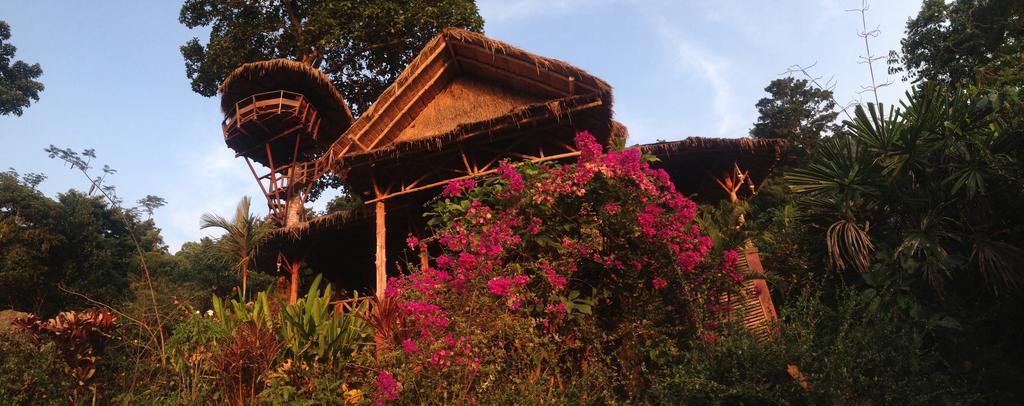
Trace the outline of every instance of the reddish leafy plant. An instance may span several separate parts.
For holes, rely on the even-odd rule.
[[[80,312],[69,311],[60,313],[55,317],[44,322],[33,315],[13,322],[18,326],[39,336],[45,337],[53,341],[64,363],[64,371],[76,384],[71,395],[73,404],[77,404],[88,391],[95,398],[98,394],[99,387],[91,382],[96,370],[97,364],[104,349],[111,338],[111,334],[117,327],[117,316],[107,310],[90,309]]]

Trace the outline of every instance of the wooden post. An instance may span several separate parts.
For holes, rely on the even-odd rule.
[[[290,282],[289,303],[293,304],[297,302],[298,294],[299,274],[301,265],[301,261],[291,261],[289,268],[290,278]]]
[[[383,299],[387,279],[386,270],[386,242],[385,205],[384,201],[378,201],[375,203],[376,221],[376,259],[375,263],[376,267],[376,295],[378,299]]]
[[[421,242],[419,247],[420,251],[419,256],[420,254],[420,262],[421,270],[426,270],[429,266],[429,262],[428,255],[427,246],[425,242]]]

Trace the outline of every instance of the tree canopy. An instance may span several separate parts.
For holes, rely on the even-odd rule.
[[[788,140],[792,150],[805,154],[811,152],[819,139],[833,129],[837,114],[836,107],[831,91],[810,86],[807,80],[788,77],[774,80],[764,89],[770,96],[760,99],[756,104],[759,116],[750,134],[755,138],[779,138]]]
[[[906,38],[901,41],[904,67],[915,81],[932,81],[961,85],[1002,75],[1007,70],[1020,70],[1024,56],[1024,3],[1017,0],[960,0],[953,2],[942,0],[926,0],[917,16],[910,19],[907,24]]]
[[[47,313],[76,303],[59,288],[86,293],[92,298],[105,303],[118,303],[130,297],[130,284],[139,273],[136,250],[129,233],[133,227],[140,237],[140,244],[145,252],[166,253],[166,248],[153,220],[142,221],[130,210],[122,217],[119,208],[111,208],[101,197],[89,196],[74,190],[59,194],[56,199],[51,199],[35,189],[35,185],[29,182],[31,174],[19,177],[13,170],[0,174],[0,296],[6,301],[0,305],[22,310]]]
[[[11,29],[7,22],[0,20],[0,115],[12,115],[21,116],[24,109],[29,107],[33,101],[39,101],[39,92],[44,91],[44,85],[37,80],[42,74],[42,69],[38,63],[30,64],[19,60],[15,62],[14,58],[17,48],[8,42],[11,36]]]
[[[186,0],[181,9],[179,21],[190,28],[210,27],[210,36],[204,43],[195,37],[180,48],[185,60],[187,75],[195,92],[208,97],[215,95],[220,84],[233,69],[244,63],[273,58],[287,58],[301,61],[325,72],[344,95],[354,114],[362,113],[401,72],[407,64],[429,40],[445,27],[457,27],[480,32],[484,23],[473,0],[415,0],[407,1],[333,0],[275,0],[260,2],[205,0]]]

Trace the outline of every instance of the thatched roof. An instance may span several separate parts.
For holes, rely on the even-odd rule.
[[[385,159],[393,159],[410,154],[443,150],[449,145],[482,135],[497,135],[529,126],[530,122],[556,122],[560,120],[571,121],[571,114],[605,107],[598,95],[587,95],[566,98],[519,107],[501,116],[474,122],[459,123],[451,130],[426,137],[414,138],[397,141],[386,146],[368,151],[353,153],[335,159],[333,167],[350,167]]]
[[[659,156],[673,157],[681,155],[717,155],[723,159],[730,157],[729,153],[745,155],[770,156],[777,160],[783,152],[787,144],[785,140],[777,139],[728,138],[689,137],[682,140],[661,142],[639,145],[638,148],[644,153]]]
[[[659,159],[651,165],[667,170],[678,190],[685,194],[696,195],[697,200],[712,201],[722,198],[722,192],[716,185],[713,178],[728,173],[733,170],[735,163],[744,171],[749,171],[750,179],[758,186],[767,178],[783,155],[787,144],[783,139],[717,138],[690,137],[682,140],[639,145],[641,152],[652,155]]]
[[[578,104],[582,100],[600,100],[605,110],[604,117],[591,118],[591,131],[606,138],[610,132],[611,86],[580,69],[557,60],[541,57],[473,32],[450,28],[445,30],[429,43],[396,80],[332,147],[330,153],[336,167],[350,161],[347,157],[369,153],[379,157],[403,151],[416,150],[417,146],[438,145],[483,133],[486,125],[505,125],[530,118],[537,114],[558,114],[564,106]]]
[[[360,208],[355,210],[340,211],[316,217],[310,220],[301,222],[287,227],[282,227],[272,230],[264,245],[269,246],[275,246],[297,241],[324,230],[342,228],[347,224],[370,219],[373,215],[373,212],[367,208]]]
[[[221,100],[221,108],[225,115],[232,114],[238,102],[257,94],[280,90],[290,91],[303,95],[316,110],[321,120],[317,144],[327,147],[337,139],[353,122],[353,116],[341,94],[324,73],[305,64],[285,59],[274,59],[244,64],[230,73],[220,86]]]

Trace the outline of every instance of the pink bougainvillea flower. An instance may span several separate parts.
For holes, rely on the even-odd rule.
[[[411,354],[416,352],[417,350],[417,344],[414,340],[410,339],[406,339],[402,341],[402,345],[403,349],[406,354]]]
[[[407,245],[410,249],[414,249],[415,248],[419,245],[420,241],[417,237],[413,235],[409,235],[406,241]]]
[[[376,385],[378,400],[382,400],[393,401],[398,399],[399,395],[399,386],[393,375],[390,372],[382,371],[377,374]]]
[[[654,277],[651,282],[653,287],[657,290],[659,290],[667,286],[667,281],[660,277]]]
[[[499,296],[506,296],[510,292],[512,285],[511,279],[502,277],[497,277],[490,280],[487,284],[489,291],[493,294]]]
[[[548,282],[556,289],[561,289],[565,287],[568,282],[568,278],[559,274],[550,266],[545,263],[541,265],[541,266],[544,271],[545,276]]]
[[[464,179],[462,180],[454,180],[447,183],[442,191],[441,195],[444,197],[455,197],[462,196],[466,192],[473,190],[476,185],[476,181],[473,179]]]
[[[522,175],[516,171],[514,167],[506,162],[502,162],[499,166],[497,173],[500,177],[508,182],[508,189],[512,194],[517,194],[525,188],[525,183]]]

